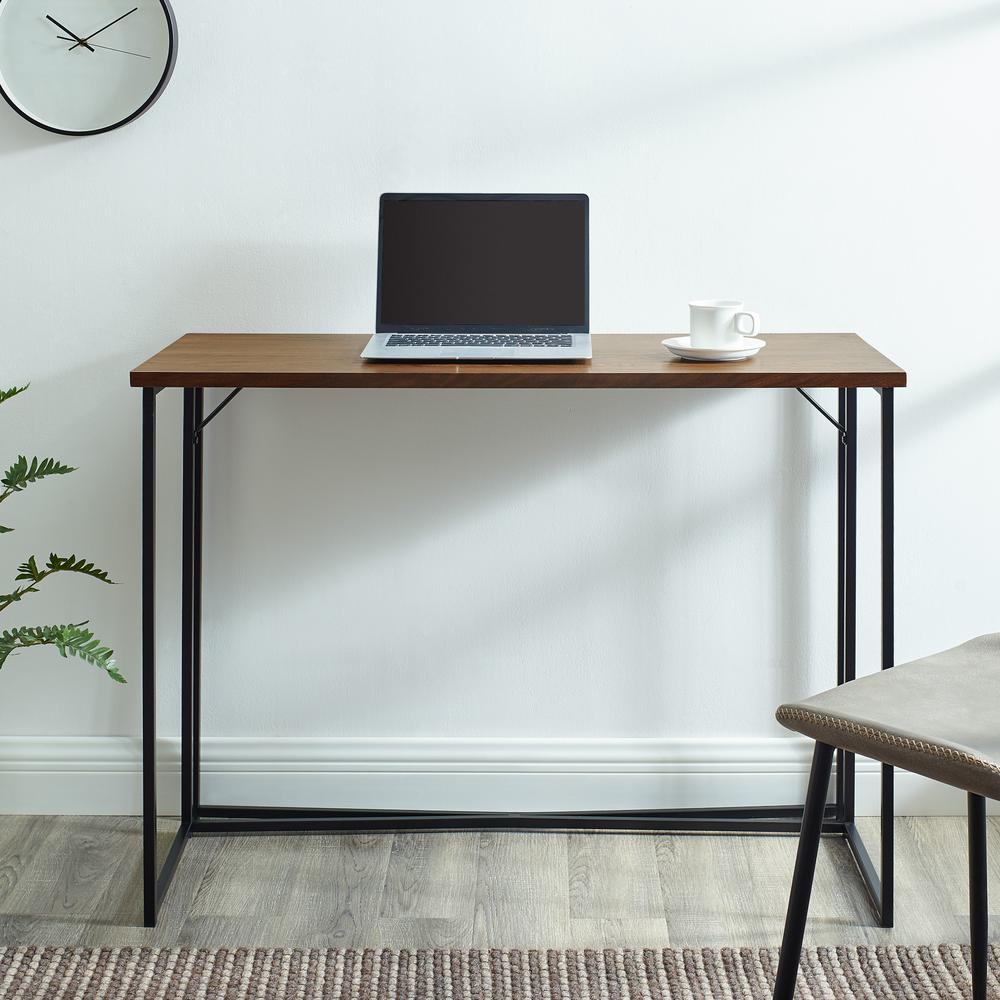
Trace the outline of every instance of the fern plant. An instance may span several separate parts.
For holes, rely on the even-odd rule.
[[[64,657],[73,656],[102,670],[114,681],[125,684],[125,679],[116,667],[112,650],[103,645],[89,628],[87,620],[73,624],[57,625],[22,626],[0,631],[0,669],[12,654],[37,646],[52,646]],[[13,591],[0,595],[0,613],[36,593],[44,580],[57,573],[73,573],[87,576],[106,584],[113,583],[106,572],[87,559],[72,554],[65,557],[52,552],[41,567],[33,554],[18,566]],[[0,483],[0,503],[47,477],[68,474],[76,470],[52,458],[31,458],[21,455],[10,465]],[[28,385],[0,390],[0,405],[27,390]],[[11,533],[12,528],[0,524],[0,534]]]

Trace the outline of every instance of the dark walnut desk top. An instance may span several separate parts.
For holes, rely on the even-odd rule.
[[[594,358],[590,361],[534,363],[375,363],[362,361],[359,355],[369,337],[364,334],[212,334],[188,333],[133,370],[129,381],[133,387],[444,388],[582,388],[901,387],[906,385],[906,373],[854,333],[804,333],[762,334],[768,345],[755,357],[746,361],[717,363],[681,361],[672,357],[660,343],[667,334],[600,334],[593,337]]]

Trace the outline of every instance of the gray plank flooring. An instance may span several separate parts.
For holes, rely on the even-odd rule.
[[[14,817],[0,817],[0,945],[363,947],[552,947],[773,946],[779,942],[795,847],[795,838],[778,837],[517,833],[426,833],[340,836],[196,838],[189,843],[155,931],[140,927],[140,821],[132,817]],[[875,928],[854,865],[842,841],[823,841],[806,944],[967,942],[965,823],[957,818],[905,818],[897,821],[897,924],[891,932]],[[1000,915],[1000,819],[991,820],[991,911]],[[877,823],[862,819],[865,835],[874,838]],[[994,918],[992,938],[1000,941],[1000,916]]]

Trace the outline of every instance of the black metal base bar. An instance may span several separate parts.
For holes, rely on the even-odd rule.
[[[856,824],[852,821],[846,824],[844,834],[847,845],[854,859],[871,904],[877,917],[881,917],[882,909],[882,886],[880,877]]]
[[[175,870],[183,853],[186,842],[191,834],[190,824],[182,824],[176,832],[166,855],[161,869],[155,880],[154,899],[154,911],[151,923],[148,914],[145,922],[148,927],[155,926],[155,922],[161,903],[167,892],[172,881]]]
[[[525,811],[503,812],[476,812],[452,810],[428,810],[312,808],[269,806],[212,805],[200,807],[198,819],[264,819],[294,817],[302,818],[369,817],[380,819],[390,816],[456,816],[503,817],[546,816],[564,818],[583,816],[638,816],[668,821],[672,818],[727,820],[733,822],[773,819],[794,819],[797,823],[802,817],[802,805],[763,807],[717,807],[701,809],[654,810],[547,812]],[[825,816],[835,819],[835,806],[831,804],[826,807]]]
[[[773,810],[703,810],[660,812],[639,811],[631,812],[560,813],[512,812],[426,812],[338,810],[307,810],[272,808],[214,807],[192,821],[191,833],[195,835],[216,835],[232,833],[287,833],[332,832],[357,833],[421,830],[426,831],[488,830],[617,831],[674,833],[797,834],[801,826],[802,807],[778,807]],[[826,807],[823,823],[823,834],[844,836],[846,826],[835,818],[833,805]]]

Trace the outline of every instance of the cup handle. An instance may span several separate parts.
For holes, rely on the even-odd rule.
[[[751,311],[740,311],[735,314],[734,319],[734,323],[737,333],[743,336],[752,336],[759,331],[760,321],[758,313]],[[741,320],[745,317],[749,317],[751,322],[751,326],[749,331],[744,331],[741,327]]]

